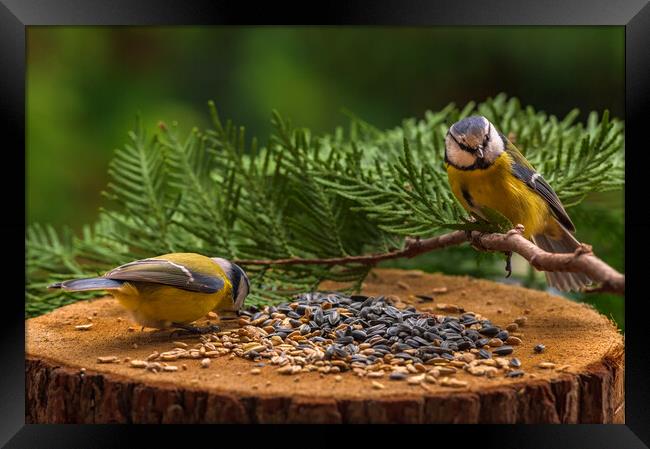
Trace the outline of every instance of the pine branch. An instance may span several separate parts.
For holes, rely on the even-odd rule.
[[[110,165],[109,174],[113,180],[108,185],[108,191],[103,194],[118,204],[122,210],[102,210],[116,225],[108,236],[117,242],[124,242],[137,249],[147,252],[163,253],[176,251],[173,234],[170,229],[173,211],[173,199],[167,186],[168,173],[165,168],[166,163],[157,139],[147,140],[141,121],[138,117],[135,132],[129,133],[130,141],[123,149],[116,150],[115,156]]]
[[[591,246],[583,244],[573,253],[562,254],[546,252],[522,236],[521,228],[510,231],[506,234],[499,234],[495,233],[487,234],[476,231],[472,231],[470,235],[463,231],[457,231],[424,240],[416,239],[407,239],[403,249],[385,253],[324,259],[302,259],[298,258],[269,260],[240,260],[236,262],[244,266],[253,265],[343,265],[354,264],[373,265],[386,260],[414,257],[432,251],[469,242],[479,249],[487,251],[512,252],[519,254],[532,264],[538,270],[553,272],[578,272],[586,274],[594,281],[601,284],[599,288],[588,291],[605,291],[623,295],[625,291],[625,277],[593,254]]]

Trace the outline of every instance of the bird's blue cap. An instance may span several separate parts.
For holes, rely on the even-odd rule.
[[[454,124],[450,129],[453,134],[457,136],[463,135],[464,136],[475,136],[479,135],[481,136],[484,134],[487,121],[484,116],[470,116],[459,121]]]

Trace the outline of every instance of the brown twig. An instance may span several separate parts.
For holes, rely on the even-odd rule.
[[[556,272],[578,272],[583,273],[601,286],[587,291],[605,291],[623,295],[625,290],[625,276],[617,271],[595,256],[590,246],[583,244],[573,253],[550,253],[541,249],[523,236],[520,226],[504,234],[491,233],[487,234],[474,231],[470,234],[463,231],[456,231],[426,239],[415,239],[407,238],[403,249],[383,253],[333,258],[303,258],[235,260],[235,263],[242,265],[336,265],[359,264],[374,265],[382,261],[401,258],[411,258],[427,252],[461,244],[468,241],[475,247],[489,251],[514,252],[522,256],[538,270]]]
[[[541,271],[562,272],[577,272],[585,274],[595,282],[601,284],[597,291],[605,291],[622,295],[625,291],[625,276],[594,255],[590,246],[582,243],[573,253],[550,253],[543,250],[524,237],[521,233],[513,230],[505,234],[486,234],[472,233],[472,239],[478,238],[480,242],[486,249],[494,251],[513,251],[525,258],[532,266]]]
[[[464,231],[458,231],[423,240],[407,238],[403,249],[393,251],[384,253],[371,254],[356,256],[349,256],[334,258],[298,258],[298,257],[282,259],[244,259],[234,260],[235,263],[242,265],[327,265],[368,264],[373,265],[385,260],[401,258],[410,258],[430,251],[460,244],[467,241]]]

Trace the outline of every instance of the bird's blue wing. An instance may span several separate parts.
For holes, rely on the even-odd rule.
[[[506,147],[506,151],[510,156],[512,160],[512,171],[514,175],[528,186],[532,190],[546,201],[557,220],[567,229],[574,233],[575,227],[570,219],[557,195],[549,184],[545,180],[532,166],[519,151],[515,146],[504,138],[507,142]]]
[[[110,271],[104,275],[104,278],[124,281],[145,282],[173,286],[185,290],[204,293],[215,293],[224,287],[224,281],[218,277],[204,274],[192,270],[181,264],[163,259],[144,259],[125,264]]]

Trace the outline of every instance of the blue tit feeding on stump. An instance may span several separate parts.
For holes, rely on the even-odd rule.
[[[575,227],[555,192],[512,143],[483,116],[473,116],[458,121],[450,127],[445,140],[446,147],[445,158],[449,182],[454,195],[466,210],[485,219],[480,208],[487,207],[497,211],[506,217],[514,224],[523,224],[524,236],[546,251],[553,253],[573,253],[580,243],[573,236]],[[545,272],[549,285],[562,291],[578,290],[592,282],[585,274],[567,272]]]
[[[237,265],[223,258],[211,258],[193,253],[172,253],[156,257],[139,260],[117,267],[100,277],[84,279],[69,280],[51,285],[49,288],[58,288],[71,292],[82,291],[105,290],[114,296],[127,310],[134,321],[146,327],[161,328],[176,327],[196,331],[203,329],[188,325],[211,311],[221,314],[234,314],[240,309],[250,289],[249,279],[244,271]]]

